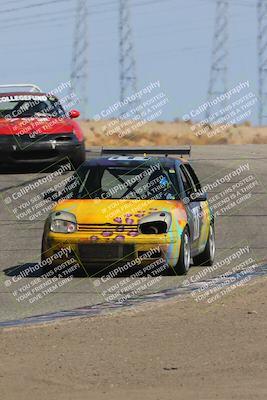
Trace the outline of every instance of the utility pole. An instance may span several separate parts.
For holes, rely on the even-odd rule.
[[[75,94],[79,98],[80,102],[81,113],[83,117],[87,117],[88,107],[88,97],[89,63],[89,42],[88,19],[88,0],[77,0],[77,5],[75,27],[74,37],[72,58],[71,69],[71,76],[72,90]]]
[[[212,60],[208,92],[208,101],[212,101],[216,97],[224,94],[227,90],[227,85],[228,65],[227,61],[228,55],[228,10],[229,6],[228,1],[224,0],[217,0],[216,5],[215,28],[213,42]],[[206,113],[207,120],[215,110],[209,107]],[[221,110],[225,108],[227,104],[225,100],[218,103]]]
[[[258,0],[257,8],[258,10],[258,59],[259,81],[259,115],[258,113],[259,124],[262,125],[267,122],[267,59],[267,0]]]
[[[134,49],[132,33],[131,22],[130,7],[129,0],[119,0],[119,46],[120,56],[119,60],[120,68],[120,101],[123,102],[130,96],[135,94],[137,91],[137,82],[136,63],[134,53]],[[134,109],[139,105],[139,100],[134,99],[130,101],[123,107],[123,111],[121,112],[121,116],[125,113]]]

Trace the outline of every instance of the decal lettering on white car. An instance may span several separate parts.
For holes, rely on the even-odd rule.
[[[0,96],[0,103],[2,102],[19,101],[47,101],[47,96],[38,96],[20,95],[15,95],[13,96]]]

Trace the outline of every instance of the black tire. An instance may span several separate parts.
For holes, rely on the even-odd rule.
[[[73,166],[75,170],[81,166],[79,165],[81,165],[85,162],[86,158],[85,148],[85,144],[83,142],[83,145],[79,149],[76,154],[72,157],[71,161]]]
[[[83,164],[85,160],[85,156],[83,157],[76,158],[71,160],[73,161],[71,161],[74,169],[76,170]]]
[[[186,275],[188,272],[190,267],[191,251],[190,237],[189,233],[188,228],[185,228],[182,234],[181,239],[181,244],[179,258],[174,270],[177,275]]]
[[[214,262],[215,254],[215,233],[214,226],[215,225],[211,224],[208,238],[204,251],[198,255],[194,257],[193,256],[193,261],[194,265],[212,266]]]

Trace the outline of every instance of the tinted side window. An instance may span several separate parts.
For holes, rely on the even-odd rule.
[[[180,168],[180,172],[184,188],[185,192],[187,196],[190,196],[191,194],[196,192],[196,188],[194,183],[187,172],[187,171],[183,165],[181,165]]]
[[[199,191],[201,190],[201,185],[197,176],[194,170],[190,164],[184,164],[184,166],[186,169],[189,175],[194,183],[195,186],[198,192]]]

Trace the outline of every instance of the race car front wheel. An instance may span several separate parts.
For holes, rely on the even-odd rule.
[[[190,267],[191,253],[190,236],[187,228],[185,228],[182,234],[181,239],[180,252],[178,261],[175,267],[174,268],[175,273],[178,275],[184,275],[188,273]]]
[[[208,239],[204,251],[200,254],[194,257],[193,260],[194,265],[212,266],[215,258],[215,251],[216,247],[215,242],[215,233],[214,226],[215,225],[211,224],[210,227]]]

